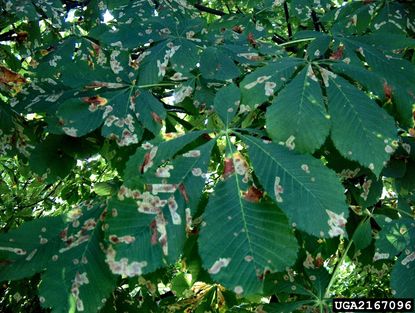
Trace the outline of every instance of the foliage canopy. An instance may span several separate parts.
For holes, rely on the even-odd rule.
[[[415,297],[415,231],[414,220],[415,184],[415,131],[414,127],[415,81],[415,7],[410,1],[270,0],[208,1],[162,0],[0,1],[0,228],[0,249],[1,309],[27,312],[50,308],[54,312],[175,311],[296,312],[327,312],[331,296]],[[348,278],[349,288],[341,283]]]

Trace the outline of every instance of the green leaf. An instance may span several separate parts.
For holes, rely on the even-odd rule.
[[[414,247],[415,243],[415,233],[414,220],[409,218],[401,218],[397,220],[392,220],[386,217],[383,221],[380,217],[376,221],[381,225],[382,229],[379,234],[379,238],[376,242],[376,246],[377,254],[375,254],[375,258],[379,259],[384,258],[390,258],[401,253],[401,254],[394,265],[391,274],[391,286],[395,292],[393,296],[400,297],[406,297],[411,298],[415,295],[414,290],[412,287],[415,282],[415,251]]]
[[[324,74],[324,69],[322,74],[328,76],[326,84],[329,106],[329,112],[332,119],[332,126],[331,137],[336,147],[344,157],[357,161],[362,165],[372,170],[378,176],[394,151],[393,142],[396,138],[396,129],[393,118],[389,115],[364,93],[350,84],[345,80],[331,73]]]
[[[341,37],[336,38],[336,41],[341,42],[345,44],[345,50],[349,51],[348,57],[353,58],[364,56],[365,60],[375,73],[382,78],[382,86],[386,89],[390,89],[390,96],[393,100],[395,109],[401,123],[408,126],[412,125],[411,115],[415,89],[415,66],[407,60],[401,58],[386,56],[382,51],[368,44],[363,40],[353,37]],[[357,80],[362,82],[364,86],[367,78],[363,76]],[[357,58],[357,63],[364,67],[365,65]]]
[[[205,144],[187,152],[173,160],[170,165],[159,167],[157,171],[160,172],[165,169],[171,169],[169,173],[170,177],[163,178],[163,182],[176,185],[179,190],[175,192],[175,198],[178,203],[179,210],[183,208],[189,208],[191,215],[196,213],[203,190],[206,182],[208,171],[208,167],[210,160],[212,150],[217,141],[212,140]]]
[[[353,235],[353,239],[356,249],[361,250],[365,249],[368,245],[369,246],[372,240],[372,231],[370,223],[370,219],[367,219],[357,227]]]
[[[406,162],[402,160],[391,159],[383,170],[381,175],[387,177],[397,178],[401,178],[405,176],[406,171],[407,167]]]
[[[154,135],[158,134],[162,126],[162,122],[166,117],[166,112],[163,106],[164,105],[147,90],[143,90],[139,91],[139,95],[135,99],[136,104],[135,106],[135,110],[139,120],[140,120],[144,127],[151,131]]]
[[[185,291],[190,289],[191,285],[190,286],[190,281],[188,277],[189,276],[182,272],[174,277],[173,278],[171,281],[172,287],[173,292],[178,296],[182,296]]]
[[[239,106],[241,94],[240,89],[234,84],[230,84],[230,85],[223,87],[216,93],[214,101],[214,107],[219,116],[225,124],[225,125],[229,125],[236,113]]]
[[[411,298],[415,298],[415,291],[413,287],[415,284],[415,262],[413,261],[415,257],[415,252],[413,248],[408,254],[406,252],[401,255],[398,259],[393,267],[391,274],[391,287],[395,292],[393,297]]]
[[[309,300],[300,300],[302,301],[297,301],[282,303],[275,303],[267,304],[262,307],[266,312],[275,313],[296,312],[302,308],[306,305],[311,305],[313,301]]]
[[[192,42],[188,40],[180,39],[173,41],[175,46],[181,46],[170,59],[172,67],[177,73],[181,73],[185,75],[195,68],[199,60],[199,56],[198,52],[199,48]]]
[[[41,176],[45,175],[46,182],[55,182],[56,180],[64,178],[68,174],[75,164],[75,160],[64,152],[61,146],[65,139],[61,136],[49,135],[43,142],[37,145],[31,154],[29,161],[30,166],[36,174]]]
[[[80,137],[87,134],[96,129],[102,124],[104,111],[100,109],[97,110],[91,109],[88,103],[86,103],[80,99],[68,99],[61,104],[57,112],[57,116],[61,119],[62,123],[62,130],[68,135],[74,137]]]
[[[144,59],[140,63],[140,68],[137,82],[139,86],[146,85],[150,85],[159,83],[164,77],[166,73],[166,69],[170,59],[171,54],[175,51],[178,47],[173,46],[172,50],[169,46],[173,43],[166,43],[166,41],[162,41],[147,51],[143,52]]]
[[[415,162],[411,160],[407,160],[405,166],[405,172],[403,176],[395,180],[396,184],[397,190],[403,194],[413,191],[415,188],[415,177],[413,174],[415,170]]]
[[[202,54],[200,60],[200,70],[204,78],[208,79],[221,80],[225,80],[232,79],[240,75],[240,71],[231,58],[225,52],[218,48],[212,47],[208,47]]]
[[[79,312],[83,311],[93,312],[102,307],[115,286],[116,277],[112,275],[105,261],[105,256],[101,244],[103,238],[102,233],[102,216],[105,206],[86,202],[81,208],[75,208],[69,215],[69,225],[59,234],[62,244],[59,250],[52,251],[54,254],[47,269],[42,275],[42,282],[39,288],[40,299],[43,307],[52,307],[53,312],[68,312],[69,308]]]
[[[73,98],[67,100],[61,104],[57,112],[63,131],[67,134],[74,137],[79,137],[89,133],[102,125],[102,134],[107,137],[117,140],[118,145],[122,146],[137,143],[142,134],[141,122],[143,126],[157,136],[162,126],[162,120],[166,118],[166,112],[162,103],[149,92],[132,86],[128,89],[123,85],[104,82],[95,82],[90,86],[100,87],[104,92],[79,98]],[[105,91],[105,86],[109,89],[115,88],[114,92],[109,90]]]
[[[251,202],[242,197],[242,193],[248,190],[247,184],[243,183],[241,177],[237,174],[233,174],[217,184],[214,191],[210,198],[203,217],[204,223],[200,231],[199,248],[204,267],[211,274],[212,278],[238,294],[248,295],[261,292],[264,274],[267,269],[273,272],[283,270],[295,261],[298,249],[298,245],[285,216],[273,204],[263,201],[257,203]]]
[[[388,217],[386,217],[379,215],[376,219],[377,223],[382,227],[382,229],[379,234],[379,238],[376,242],[376,249],[378,253],[387,254],[389,258],[393,257],[406,248],[411,246],[415,241],[415,228],[413,225],[413,220],[406,218],[402,218],[398,220],[392,220]]]
[[[282,141],[286,142],[290,138],[295,138],[295,149],[300,152],[313,152],[321,146],[324,142],[329,133],[330,127],[330,121],[324,105],[322,92],[316,76],[313,71],[311,64],[305,68],[289,83],[285,87],[274,100],[271,106],[267,108],[266,121],[267,131],[271,138],[277,142]]]
[[[0,280],[15,280],[31,276],[45,269],[60,246],[60,239],[58,235],[65,225],[61,216],[55,217],[46,217],[28,222],[26,222],[20,227],[0,236]]]
[[[331,39],[331,37],[323,33],[319,32],[313,32],[312,34],[317,38],[314,40],[308,45],[307,50],[308,56],[310,60],[318,59],[324,56],[330,45]]]
[[[98,182],[94,184],[94,188],[93,189],[96,194],[100,196],[108,196],[113,194],[118,191],[118,189],[119,185],[117,181],[107,181],[105,182]]]
[[[288,149],[272,143],[266,143],[251,136],[240,136],[248,147],[248,153],[254,168],[254,172],[263,187],[287,215],[292,223],[296,223],[296,227],[316,236],[329,237],[345,234],[344,228],[348,214],[343,188],[336,174],[324,166],[321,162],[308,155],[300,155],[288,150]]]
[[[154,214],[145,214],[138,211],[137,202],[133,199],[125,199],[121,196],[118,197],[124,200],[113,199],[109,202],[108,209],[108,215],[106,235],[110,243],[107,253],[106,261],[114,274],[121,274],[131,277],[153,272],[164,265],[162,248],[159,242],[160,240],[166,248],[167,239],[158,234],[159,229],[165,231],[164,216],[160,214],[156,223]]]
[[[174,157],[179,151],[202,135],[206,133],[206,131],[193,131],[168,141],[164,141],[158,144],[157,140],[144,143],[141,147],[137,149],[136,153],[132,155],[126,165],[126,168],[124,172],[124,182],[126,186],[134,188],[138,187],[143,181],[140,175],[149,171],[155,175],[158,166]]]
[[[78,312],[83,308],[88,311],[93,311],[102,306],[103,302],[112,290],[115,279],[110,273],[104,261],[104,255],[99,244],[101,228],[100,216],[104,207],[90,205],[88,211],[85,206],[83,212],[79,207],[70,213],[69,224],[65,224],[62,216],[52,217],[46,217],[23,224],[23,226],[0,237],[0,258],[2,262],[0,267],[1,279],[18,279],[30,276],[36,273],[44,271],[40,292],[40,301],[44,307],[52,306],[56,312],[67,312],[71,301],[77,304]]]
[[[384,80],[380,74],[378,73],[368,70],[358,65],[351,64],[347,64],[344,62],[340,61],[335,63],[331,62],[330,63],[331,68],[335,73],[344,75],[355,81],[359,82],[366,90],[368,90],[381,99],[385,97],[383,86]]]
[[[131,166],[142,170],[141,177],[128,180],[129,186],[135,186],[130,189],[125,186],[121,187],[118,193],[118,200],[111,200],[110,205],[112,214],[109,220],[108,238],[114,246],[114,256],[110,256],[111,268],[115,273],[125,257],[127,261],[126,272],[121,273],[132,276],[151,272],[164,265],[176,262],[182,252],[185,240],[186,231],[190,231],[192,215],[196,212],[205,182],[211,151],[215,143],[214,139],[196,149],[191,150],[170,161],[174,154],[192,140],[204,132],[196,132],[183,137],[155,146],[147,143],[150,151],[140,148],[137,154],[130,159],[127,169]],[[136,272],[128,267],[136,267]]]
[[[377,179],[373,173],[363,178],[365,179],[359,183],[361,184],[349,184],[348,188],[353,196],[353,197],[357,204],[363,208],[366,208],[376,204],[379,200],[382,194],[383,187],[382,178]]]
[[[298,68],[303,65],[304,60],[293,58],[283,58],[275,62],[270,63],[263,67],[256,70],[252,73],[248,74],[242,81],[240,85],[242,97],[241,103],[249,108],[253,109],[266,101],[287,82]]]
[[[358,40],[375,47],[381,50],[387,50],[391,51],[401,49],[411,48],[415,48],[415,39],[406,36],[402,34],[394,33],[382,32],[378,31],[380,32],[372,33],[369,35],[362,36],[357,38]]]

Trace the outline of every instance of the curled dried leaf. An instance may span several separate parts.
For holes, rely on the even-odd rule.
[[[22,84],[26,83],[26,79],[24,77],[2,65],[0,65],[0,86],[5,87],[8,89],[12,89],[13,85]]]

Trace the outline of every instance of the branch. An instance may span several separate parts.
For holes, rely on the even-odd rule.
[[[153,4],[154,3],[156,11],[160,6],[160,2],[157,0],[152,0]]]
[[[313,11],[312,9],[311,14],[311,15],[315,30],[317,31],[321,31],[326,32],[324,27],[321,22],[320,22],[318,17],[314,9]]]
[[[13,37],[13,35],[17,33],[16,32],[13,28],[12,30],[10,30],[4,33],[0,34],[0,41],[8,41],[16,39],[18,37]]]
[[[313,23],[315,31],[316,31],[320,32],[320,28],[318,18],[315,11],[313,10],[311,10],[311,16]]]
[[[291,24],[289,20],[290,19],[288,7],[286,0],[284,3],[284,10],[286,22],[287,23],[288,35],[289,39],[293,38],[292,37],[292,29]]]
[[[283,37],[277,34],[274,34],[272,37],[272,41],[278,44],[281,44],[287,42],[287,41],[288,40]]]
[[[61,0],[61,3],[65,5],[66,6],[66,10],[68,11],[74,8],[80,7],[81,8],[87,6],[89,4],[90,0],[79,1],[71,0],[72,1],[65,0]]]
[[[210,8],[205,6],[198,3],[194,4],[194,7],[199,10],[199,11],[208,13],[220,16],[222,16],[226,15],[226,13],[222,11]]]
[[[173,112],[189,114],[186,110],[180,107],[178,107],[166,104],[163,104],[164,108],[169,112]]]

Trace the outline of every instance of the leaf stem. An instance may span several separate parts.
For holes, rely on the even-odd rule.
[[[176,83],[159,83],[155,84],[151,84],[143,85],[138,85],[137,88],[144,88],[157,87],[161,86],[159,87],[166,86],[176,86]]]
[[[284,9],[285,17],[287,25],[288,35],[289,39],[293,38],[292,37],[292,29],[290,21],[289,11],[287,2],[285,0],[283,5],[284,7]]]
[[[207,7],[199,3],[197,3],[193,5],[195,8],[202,12],[208,13],[219,16],[223,16],[227,14],[226,13],[222,11]]]
[[[315,40],[315,37],[307,37],[309,38],[305,38],[289,41],[279,44],[279,46],[286,46],[302,42]]]

